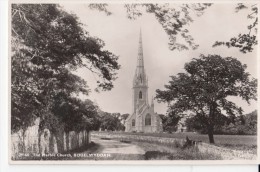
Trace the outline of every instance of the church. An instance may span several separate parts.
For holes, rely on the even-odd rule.
[[[138,51],[137,64],[134,77],[133,79],[132,98],[132,112],[126,120],[125,123],[125,131],[128,132],[143,132],[145,133],[162,132],[162,123],[161,119],[158,114],[154,112],[154,103],[152,98],[151,103],[152,104],[149,104],[148,97],[148,78],[146,75],[144,67],[144,59],[143,55],[142,38],[141,32],[140,30],[139,44]]]

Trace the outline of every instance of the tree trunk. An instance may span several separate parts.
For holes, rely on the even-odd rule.
[[[214,126],[209,126],[208,130],[209,142],[212,144],[216,143],[214,141]]]
[[[54,135],[53,140],[54,145],[53,146],[53,153],[55,153],[55,154],[59,152],[57,140],[58,140],[56,135]]]
[[[63,152],[66,152],[67,150],[67,138],[65,130],[63,133]]]
[[[70,135],[70,132],[66,132],[66,141],[67,149],[65,150],[70,151],[70,137],[69,139]]]
[[[57,149],[57,153],[63,152],[64,150],[64,136],[62,131],[57,132],[54,136],[56,139]]]
[[[90,133],[87,129],[87,136],[86,140],[87,138],[86,143],[88,145],[90,141],[89,139],[90,139],[89,133],[90,135]]]
[[[76,133],[77,143],[77,147],[75,148],[79,148],[80,146],[80,140],[78,139],[80,139],[79,135],[80,137],[80,132],[77,131]]]
[[[85,144],[85,128],[82,132],[82,145],[84,148]]]
[[[50,136],[49,147],[49,151],[50,153],[54,153],[55,142],[54,138],[55,136],[53,132],[50,132]]]
[[[43,153],[42,152],[42,150],[41,139],[42,131],[39,127],[38,132],[38,146],[39,154]]]
[[[22,132],[22,145],[23,151],[22,149],[23,153],[26,153],[26,146],[25,135],[26,129],[23,129]]]
[[[214,120],[215,116],[215,111],[216,107],[215,103],[212,103],[210,106],[209,117],[208,126],[208,130],[209,142],[212,144],[216,143],[214,141],[214,126],[215,122],[214,124],[215,118]]]
[[[84,130],[84,146],[88,145],[87,144],[87,132],[88,131]]]

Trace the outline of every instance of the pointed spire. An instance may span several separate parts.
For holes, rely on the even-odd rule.
[[[137,64],[138,62],[137,66],[144,66],[143,56],[143,52],[142,39],[142,32],[140,27],[139,41],[138,53],[138,57]]]
[[[144,64],[143,50],[142,43],[142,33],[140,28],[139,42],[138,49],[137,64],[135,72],[134,80],[133,81],[133,85],[135,86],[137,85],[148,86],[147,83],[147,77],[145,73]]]
[[[139,44],[142,44],[142,31],[140,27],[139,38]]]

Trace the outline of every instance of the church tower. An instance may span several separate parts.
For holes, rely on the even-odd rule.
[[[148,105],[148,80],[145,72],[144,65],[143,53],[142,40],[142,34],[140,29],[139,43],[137,60],[137,64],[134,77],[133,80],[133,113],[144,104]]]
[[[125,131],[128,132],[161,132],[162,130],[162,123],[160,118],[156,112],[155,114],[153,99],[152,100],[151,105],[149,105],[148,98],[148,78],[147,78],[144,66],[144,59],[142,43],[142,34],[140,30],[139,42],[138,51],[137,62],[134,76],[133,80],[132,95],[132,114],[129,115],[125,122]]]

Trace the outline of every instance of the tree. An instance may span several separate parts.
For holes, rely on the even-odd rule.
[[[220,118],[219,122],[216,123],[216,127],[214,129],[214,133],[217,134],[236,135],[255,135],[257,130],[257,112],[256,110],[248,114],[243,115],[239,115],[236,117],[231,118],[227,116],[221,115]],[[187,130],[193,132],[195,131],[203,134],[207,134],[208,130],[207,132],[206,126],[202,123],[201,122],[197,116],[192,116],[194,117],[187,118],[186,122]]]
[[[248,130],[250,134],[256,134],[257,132],[257,110],[254,111],[250,113],[245,115],[245,124],[247,128],[247,132]]]
[[[219,122],[219,117],[224,111],[226,115],[233,116],[241,114],[243,110],[227,98],[234,96],[240,97],[248,103],[252,100],[256,100],[257,86],[257,80],[250,77],[250,74],[246,72],[246,65],[241,64],[241,62],[234,58],[230,57],[226,57],[224,58],[218,55],[210,55],[206,56],[202,55],[197,59],[193,58],[191,62],[185,64],[184,68],[186,72],[184,73],[180,73],[176,76],[171,76],[171,79],[168,85],[165,85],[165,90],[156,89],[156,97],[159,102],[168,102],[169,106],[169,111],[174,111],[178,113],[186,111],[190,111],[194,112],[202,124],[204,124],[207,128],[210,143],[214,143],[214,128]]]
[[[257,131],[257,112],[256,110],[248,114],[238,116],[233,122],[228,125],[226,125],[220,130],[220,134],[227,134],[244,135],[256,135]]]
[[[257,4],[250,5],[246,5],[242,3],[238,3],[235,9],[235,11],[236,13],[240,11],[245,9],[249,9],[250,12],[249,13],[247,17],[248,19],[249,20],[253,22],[246,28],[248,28],[248,32],[246,33],[240,33],[238,36],[234,37],[231,38],[230,41],[225,42],[221,41],[216,41],[213,46],[214,47],[223,45],[229,47],[227,48],[233,47],[238,48],[241,52],[245,53],[252,52],[252,51],[257,44],[258,43],[257,38],[257,34],[258,16],[258,11]]]
[[[193,22],[193,18],[196,16],[198,17],[202,15],[206,9],[213,4],[207,3],[200,3],[178,4],[171,4],[167,3],[151,4],[146,3],[144,4],[141,3],[137,4],[132,3],[130,4],[125,4],[124,6],[126,10],[126,14],[128,18],[133,20],[141,16],[145,12],[153,14],[158,21],[162,26],[165,31],[169,37],[169,48],[172,50],[177,50],[182,51],[180,50],[196,49],[199,45],[195,43],[194,39],[190,33],[186,26]],[[91,9],[95,9],[103,12],[109,16],[113,14],[112,12],[107,9],[108,4],[90,4],[89,7]]]
[[[194,132],[198,132],[202,134],[208,134],[207,125],[206,126],[204,122],[203,124],[202,121],[199,116],[193,116],[195,115],[188,117],[185,122],[186,128],[187,126],[187,131]],[[217,121],[214,128],[214,133],[218,134],[222,134],[222,129],[227,125],[231,124],[234,119],[233,119],[222,114],[220,114],[216,117],[217,119]]]
[[[166,115],[160,115],[160,116],[162,120],[163,131],[165,131],[171,133],[176,131],[177,130],[177,126],[181,118],[181,115],[179,115],[175,113],[173,111],[171,112]]]
[[[120,113],[112,113],[104,112],[100,112],[100,126],[101,130],[116,131],[124,131],[125,129],[124,125],[122,124],[120,120],[120,115],[121,117]]]
[[[126,120],[130,114],[126,113],[127,114],[122,114],[121,117],[122,120]]]
[[[64,120],[67,118],[62,116],[57,112],[52,111],[54,104],[58,102],[59,95],[63,94],[63,99],[71,103],[70,107],[67,103],[69,112],[74,112],[81,117],[79,120],[84,120],[82,117],[86,117],[84,126],[87,127],[92,125],[86,125],[88,120],[92,120],[86,115],[79,115],[85,113],[83,109],[87,107],[85,103],[73,98],[80,93],[87,95],[89,92],[86,81],[71,72],[79,68],[85,68],[98,76],[98,90],[109,90],[113,88],[113,82],[116,78],[116,72],[120,67],[117,61],[118,57],[112,53],[104,49],[105,43],[98,38],[90,36],[88,32],[82,28],[82,24],[78,21],[77,17],[64,11],[57,4],[12,4],[11,12],[12,16],[11,31],[11,63],[12,67],[11,82],[11,91],[12,119],[11,123],[12,133],[21,129],[24,130],[33,123],[36,118],[40,118],[39,136],[43,128],[47,128],[54,132],[57,126],[73,125],[74,121]],[[63,113],[68,115],[74,119],[72,113]],[[75,110],[75,107],[81,107],[79,111]]]

